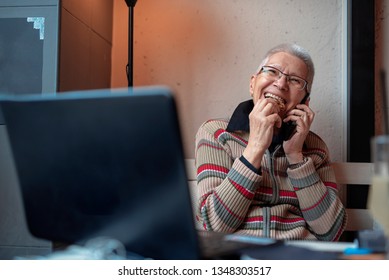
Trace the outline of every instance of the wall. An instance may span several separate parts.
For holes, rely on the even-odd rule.
[[[61,34],[59,64],[59,77],[58,85],[59,91],[65,91],[89,89],[109,88],[111,83],[111,64],[112,32],[113,0],[61,0]]]
[[[250,77],[260,62],[266,50],[281,42],[294,42],[309,50],[316,66],[316,75],[312,91],[311,106],[316,111],[316,119],[312,129],[323,137],[329,146],[334,160],[342,160],[344,153],[345,134],[343,125],[344,87],[342,76],[346,73],[342,70],[343,56],[343,10],[345,1],[339,0],[324,1],[316,0],[287,0],[277,1],[255,0],[208,0],[175,0],[165,1],[139,0],[135,6],[134,27],[134,86],[164,84],[173,88],[176,93],[180,113],[186,157],[194,157],[194,136],[201,123],[210,118],[229,117],[238,103],[250,98],[248,90]],[[112,87],[125,87],[127,83],[124,69],[127,62],[127,32],[128,10],[124,0],[114,0],[114,27],[112,71]]]
[[[112,54],[111,77],[111,87],[127,87],[128,83],[126,75],[126,67],[128,60],[128,22],[129,12],[125,0],[113,0],[113,20],[112,43]],[[137,49],[137,56],[139,53]],[[138,9],[137,5],[135,9]]]

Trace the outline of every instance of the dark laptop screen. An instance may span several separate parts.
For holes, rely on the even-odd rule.
[[[28,226],[32,234],[41,238],[69,243],[82,242],[94,237],[107,236],[122,241],[128,250],[144,256],[159,259],[189,259],[198,258],[197,244],[188,188],[178,119],[173,95],[167,87],[144,87],[139,88],[116,90],[102,90],[62,93],[55,96],[37,96],[3,97],[0,102],[10,141],[22,193]]]

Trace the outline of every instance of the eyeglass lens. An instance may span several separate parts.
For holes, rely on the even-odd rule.
[[[304,89],[307,83],[305,80],[297,76],[285,74],[278,69],[274,67],[270,66],[263,66],[261,70],[261,73],[263,73],[269,77],[273,78],[277,80],[281,78],[283,76],[285,76],[289,85],[295,88],[300,90]]]

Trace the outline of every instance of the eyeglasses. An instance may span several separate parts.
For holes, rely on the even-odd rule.
[[[257,73],[259,74],[263,73],[265,77],[267,77],[270,79],[279,80],[282,76],[283,75],[285,76],[289,86],[293,88],[298,90],[302,90],[307,86],[308,82],[300,77],[293,75],[289,75],[284,73],[278,69],[274,67],[270,66],[263,66],[259,72]]]

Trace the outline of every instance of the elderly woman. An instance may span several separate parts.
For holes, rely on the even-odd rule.
[[[231,118],[210,120],[202,124],[196,136],[196,160],[198,189],[200,198],[197,215],[205,230],[222,232],[235,233],[280,239],[302,239],[332,241],[338,240],[346,226],[346,213],[338,195],[338,188],[332,168],[327,146],[321,138],[310,130],[315,115],[309,106],[310,95],[314,74],[314,65],[308,52],[299,46],[292,44],[283,44],[269,50],[250,82],[250,91],[251,99],[240,104],[235,110]]]

